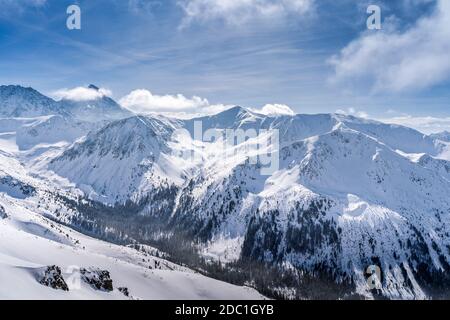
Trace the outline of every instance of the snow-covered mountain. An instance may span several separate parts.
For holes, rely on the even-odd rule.
[[[181,182],[182,171],[171,160],[169,156],[170,150],[168,144],[171,135],[175,128],[171,122],[163,119],[157,119],[138,116],[110,123],[100,130],[93,132],[50,162],[49,169],[74,182],[93,199],[112,204],[119,202],[125,202],[130,199],[135,200],[142,198],[154,189],[169,182]]]
[[[62,99],[59,103],[61,107],[75,117],[77,120],[89,122],[97,122],[101,120],[105,121],[109,121],[123,119],[133,115],[131,112],[123,108],[110,97],[104,95],[100,95],[96,99],[84,100],[78,100]],[[89,85],[88,89],[96,91],[100,90],[96,85]]]
[[[190,269],[165,260],[166,254],[152,247],[135,243],[127,247],[104,242],[79,233],[55,221],[52,217],[73,215],[77,214],[58,200],[61,195],[75,196],[56,189],[54,185],[32,175],[26,167],[13,155],[0,150],[0,283],[0,299],[183,299],[265,299],[252,288],[235,286],[206,277]]]
[[[56,101],[43,95],[32,88],[26,88],[19,86],[0,86],[0,141],[4,150],[25,152],[32,156],[44,154],[49,150],[62,149],[92,131],[96,131],[113,120],[121,119],[131,116],[132,113],[122,108],[111,98],[104,96],[88,101],[80,101],[66,100]],[[90,85],[88,90],[99,90],[97,87]]]
[[[98,129],[100,125],[94,125],[89,123],[77,121],[73,121],[73,119],[57,115],[55,116],[47,116],[33,119],[36,120],[28,124],[25,124],[17,128],[16,134],[16,140],[17,144],[21,150],[27,150],[42,144],[47,145],[64,142],[67,143],[71,143],[85,135],[92,130]]]
[[[242,266],[248,263],[261,263],[292,271],[301,279],[306,278],[311,286],[326,283],[320,290],[334,291],[336,297],[345,297],[352,293],[367,297],[380,296],[402,299],[448,297],[450,292],[450,143],[441,136],[429,136],[409,128],[338,114],[264,116],[239,106],[216,115],[188,120],[138,116],[95,124],[78,120],[74,117],[50,116],[32,119],[9,118],[0,120],[5,126],[0,131],[0,192],[4,196],[2,216],[11,216],[11,201],[39,217],[44,216],[91,234],[122,241],[155,241],[167,248],[180,246],[179,239],[191,244],[206,259]],[[374,264],[382,271],[382,288],[375,292],[368,287],[366,269]],[[199,127],[202,134],[214,128],[215,139],[198,139]],[[231,132],[254,133],[242,140],[227,135]],[[269,292],[283,292],[284,283],[279,280]],[[260,170],[271,163],[277,166],[267,174]],[[286,296],[301,297],[305,289],[297,285],[298,294]],[[278,132],[279,144],[275,143],[273,132]],[[57,132],[71,127],[58,137]]]
[[[0,117],[5,118],[32,118],[41,116],[58,115],[68,118],[72,118],[78,121],[93,122],[98,122],[104,120],[108,121],[122,119],[133,115],[131,112],[123,108],[112,99],[106,96],[100,96],[96,99],[88,100],[74,100],[64,99],[56,101],[44,95],[32,88],[27,88],[16,85],[10,85],[6,86],[0,86]],[[87,89],[94,90],[99,90],[97,86],[91,85]]]
[[[227,261],[244,258],[291,266],[313,273],[319,271],[337,281],[349,281],[363,295],[366,289],[365,269],[376,261],[384,271],[385,286],[383,294],[392,297],[426,297],[428,288],[425,279],[448,280],[446,274],[449,270],[450,186],[448,160],[442,159],[448,145],[412,129],[341,115],[306,115],[267,117],[237,107],[214,116],[184,121],[168,121],[139,117],[111,124],[100,131],[100,135],[77,144],[52,161],[50,168],[83,188],[91,188],[109,203],[129,199],[137,201],[147,195],[174,187],[178,191],[167,194],[174,200],[166,199],[169,210],[155,212],[153,200],[141,213],[161,215],[165,211],[167,223],[205,240],[204,254]],[[249,150],[255,149],[238,146],[238,157],[227,158],[219,143],[205,143],[199,148],[199,141],[178,140],[169,134],[175,129],[185,128],[193,134],[195,122],[201,122],[204,129],[277,129],[280,133],[279,168],[272,176],[261,176],[260,165],[248,162]],[[184,146],[202,154],[198,163],[178,165],[173,155]],[[107,172],[112,170],[117,173],[114,179]],[[155,126],[159,131],[155,138]]]
[[[74,231],[43,216],[43,210],[27,208],[22,200],[0,193],[0,283],[0,299],[56,299],[60,300],[77,299],[102,299],[113,300],[136,299],[264,299],[254,289],[235,286],[205,277],[189,269],[164,260],[158,250],[147,246],[119,246],[97,240]]]
[[[63,115],[67,115],[66,111],[60,108],[60,105],[52,99],[43,95],[32,88],[26,88],[21,86],[11,85],[6,86],[0,86],[0,117],[9,118],[27,118],[40,116],[60,114]]]
[[[432,138],[439,139],[443,141],[445,141],[450,142],[450,132],[446,131],[442,131],[444,132],[435,133],[437,134],[432,134],[430,135]]]

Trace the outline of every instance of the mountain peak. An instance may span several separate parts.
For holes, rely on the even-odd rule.
[[[30,87],[25,87],[18,85],[1,85],[0,88],[0,92],[2,95],[7,94],[12,95],[25,94],[27,94],[39,95],[44,96],[34,89]]]
[[[92,84],[91,84],[87,87],[90,89],[92,89],[98,91],[100,90],[100,88]]]
[[[443,141],[450,142],[450,132],[448,131],[442,131],[442,132],[431,134],[430,137],[433,137],[431,138],[441,140]]]
[[[194,129],[194,123],[198,121],[202,122],[204,128],[214,128],[218,129],[233,128],[241,128],[245,124],[249,124],[254,121],[261,118],[261,116],[252,112],[247,109],[240,106],[236,106],[231,108],[214,115],[191,119],[185,122],[186,128],[192,133]]]
[[[54,100],[42,94],[36,90],[30,87],[25,87],[18,85],[2,85],[0,88],[0,115],[6,117],[33,117],[47,115],[61,114],[57,104]]]
[[[246,115],[251,114],[251,111],[243,107],[239,106],[235,106],[222,112],[216,115],[216,116],[221,117],[238,118],[237,117],[241,116],[241,117]]]
[[[68,111],[79,120],[90,122],[95,122],[103,120],[112,121],[126,118],[134,115],[129,111],[124,109],[113,99],[104,94],[100,88],[92,84],[87,87],[87,89],[97,91],[94,95],[82,100],[76,100],[64,99],[60,101],[64,109]],[[90,95],[93,92],[89,92]]]
[[[212,119],[219,119],[226,122],[230,122],[239,121],[245,119],[249,117],[258,116],[258,115],[247,109],[243,107],[239,106],[236,106],[209,117]]]

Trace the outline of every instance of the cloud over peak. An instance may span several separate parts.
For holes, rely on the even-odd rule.
[[[106,96],[110,96],[113,94],[110,90],[102,88],[97,88],[92,85],[88,87],[78,87],[70,89],[61,89],[56,91],[51,94],[55,99],[60,100],[62,99],[76,101],[89,101],[98,99],[102,98]]]
[[[198,96],[194,96],[190,98],[182,94],[173,94],[160,95],[154,94],[148,90],[144,89],[139,89],[131,92],[119,100],[119,103],[125,108],[139,114],[162,114],[179,118],[190,118],[198,116],[210,115],[218,113],[233,107],[235,105],[217,104],[212,104],[206,99]],[[295,115],[294,111],[286,105],[280,104],[267,104],[262,108],[249,108],[250,111],[266,115]]]
[[[270,116],[279,115],[288,115],[292,116],[296,113],[288,106],[284,104],[266,104],[263,108],[259,109],[250,109],[253,111],[261,114]]]
[[[124,107],[136,113],[143,114],[160,113],[168,115],[175,115],[181,117],[185,117],[208,114],[222,111],[230,106],[220,105],[212,105],[207,99],[196,96],[189,98],[181,94],[168,95],[157,95],[145,89],[139,89],[131,92],[127,95],[120,99],[119,103]]]

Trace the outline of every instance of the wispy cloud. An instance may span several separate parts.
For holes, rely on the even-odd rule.
[[[367,112],[350,107],[350,108],[336,110],[336,113],[347,115],[351,115],[357,117],[367,119],[373,119],[384,123],[400,125],[415,129],[423,133],[427,134],[436,133],[444,131],[450,131],[450,117],[443,117],[441,118],[429,116],[415,116],[408,114],[404,113],[400,113],[394,110],[390,109],[385,112],[385,116],[381,116],[375,117],[368,114]]]
[[[181,0],[178,2],[185,12],[185,18],[182,24],[185,26],[193,22],[206,22],[214,20],[220,20],[231,25],[240,25],[254,19],[268,19],[279,18],[291,14],[304,14],[310,11],[313,7],[314,0]]]
[[[427,116],[426,117],[422,117],[407,115],[400,116],[384,118],[377,119],[386,123],[401,125],[413,128],[427,134],[436,133],[444,131],[450,131],[450,117],[444,117],[440,118]]]
[[[435,10],[431,15],[422,17],[412,26],[404,31],[398,30],[395,25],[385,21],[384,26],[385,30],[366,32],[347,46],[336,56],[331,59],[331,63],[336,71],[331,80],[336,83],[348,83],[355,84],[366,80],[375,92],[387,91],[392,92],[398,92],[428,88],[450,79],[450,29],[448,25],[450,18],[450,0],[437,0]]]

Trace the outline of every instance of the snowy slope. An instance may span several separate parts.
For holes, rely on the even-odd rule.
[[[70,180],[94,199],[107,203],[124,202],[129,199],[139,199],[154,188],[163,185],[168,185],[174,183],[181,183],[183,172],[170,160],[168,141],[174,129],[172,123],[168,121],[137,116],[115,122],[98,131],[93,132],[66,151],[50,163],[49,169]]]
[[[429,135],[433,138],[448,142],[450,142],[450,132],[446,131],[444,131],[439,133],[433,134]]]
[[[36,121],[31,124],[21,126],[16,132],[16,141],[20,150],[28,150],[41,144],[48,145],[59,143],[63,143],[70,144],[79,138],[85,135],[91,130],[95,130],[98,126],[85,122],[75,121],[71,118],[67,118],[60,116],[46,116],[48,117],[36,118]]]
[[[22,117],[33,117],[56,114],[67,115],[65,111],[61,109],[58,103],[52,99],[45,96],[31,88],[26,88],[19,86],[8,85],[10,86],[0,86],[0,116],[3,117],[13,118]]]
[[[5,211],[8,217],[0,220],[0,283],[0,299],[164,299],[260,299],[264,298],[252,289],[234,286],[202,276],[184,267],[179,266],[149,254],[151,247],[144,251],[128,247],[114,245],[90,238],[58,224],[28,210],[21,201],[0,193],[0,208]],[[78,277],[80,268],[96,268],[109,271],[114,287],[112,292],[97,290]],[[39,274],[48,266],[59,266],[70,291],[58,290],[39,284]],[[127,297],[117,289],[125,286],[131,295]]]

